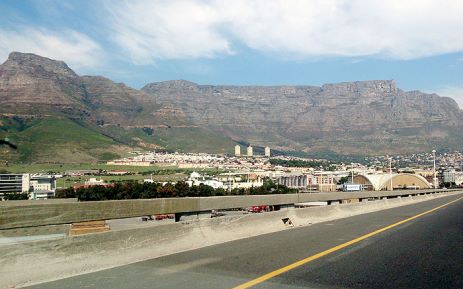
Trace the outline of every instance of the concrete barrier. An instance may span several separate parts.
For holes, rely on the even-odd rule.
[[[331,204],[341,203],[345,200],[376,198],[388,198],[406,195],[416,195],[426,193],[435,193],[443,190],[399,190],[395,191],[371,191],[349,192],[313,193],[260,195],[244,196],[233,196],[188,198],[171,198],[105,201],[85,202],[54,200],[49,202],[35,201],[16,201],[0,202],[0,229],[8,229],[26,227],[76,223],[77,222],[116,219],[158,214],[185,213],[208,211],[222,209],[243,208],[252,206],[265,205],[285,206],[303,202],[327,201]]]
[[[12,245],[0,246],[0,267],[3,275],[0,279],[0,288],[5,288],[12,284],[16,287],[103,269],[183,251],[234,240],[282,230],[296,226],[300,226],[352,216],[427,200],[458,193],[425,195],[408,198],[398,198],[346,204],[305,208],[288,208],[268,213],[233,216],[227,216],[218,218],[191,220],[184,222],[127,230],[72,236],[58,240],[36,241]],[[284,223],[284,218],[292,221]]]

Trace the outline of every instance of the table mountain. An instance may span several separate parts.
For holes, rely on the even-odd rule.
[[[462,112],[453,99],[415,91],[403,91],[391,80],[350,82],[317,86],[221,86],[203,85],[181,80],[168,81],[148,84],[141,91],[101,76],[79,76],[63,62],[27,53],[12,52],[0,68],[0,138],[8,137],[19,145],[19,150],[15,152],[7,148],[0,148],[0,160],[86,162],[122,155],[132,148],[158,148],[187,151],[230,152],[236,142],[261,146],[269,146],[274,149],[319,154],[328,152],[347,155],[415,152],[435,148],[460,148],[463,143],[462,135],[463,119]]]
[[[364,81],[327,84],[320,87],[316,86],[221,86],[201,85],[181,80],[147,84],[142,90],[150,94],[161,104],[170,104],[180,108],[191,121],[201,126],[206,127],[239,141],[286,150],[295,150],[309,152],[335,152],[341,154],[375,154],[413,152],[433,148],[458,148],[462,143],[461,135],[463,124],[463,113],[453,99],[415,91],[404,91],[398,88],[393,80]]]

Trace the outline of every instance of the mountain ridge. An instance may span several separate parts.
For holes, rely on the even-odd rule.
[[[398,153],[427,150],[431,148],[458,148],[463,142],[462,136],[463,113],[453,99],[423,92],[400,90],[394,80],[378,80],[332,83],[319,86],[307,85],[242,86],[226,85],[204,85],[185,80],[174,80],[150,83],[139,90],[102,76],[79,76],[63,62],[28,53],[12,52],[9,57],[0,67],[0,137],[7,136],[13,138],[33,123],[32,119],[53,118],[58,121],[68,119],[89,132],[104,135],[110,139],[103,142],[109,147],[119,146],[141,148],[215,152],[231,152],[235,143],[249,143],[259,146],[269,146],[280,151],[296,151],[310,154],[330,152],[343,155],[359,154]],[[13,115],[20,120],[12,120]]]
[[[461,132],[462,112],[453,99],[415,91],[404,91],[398,88],[394,80],[374,80],[325,84],[321,86],[290,85],[278,86],[264,86],[198,85],[190,82],[178,81],[157,82],[145,85],[142,90],[154,96],[159,103],[167,102],[181,108],[188,117],[194,122],[225,134],[235,139],[243,140],[260,145],[269,145],[283,149],[292,149],[306,151],[334,150],[338,153],[372,153],[376,150],[382,150],[399,152],[405,149],[390,149],[397,144],[400,145],[399,138],[408,137],[409,151],[417,149],[423,150],[435,145],[439,138],[444,139],[452,136],[454,130]],[[416,129],[419,137],[413,142],[409,129]],[[423,134],[435,135],[435,139],[430,141],[423,138]],[[368,149],[370,142],[380,143],[372,149]],[[334,142],[341,143],[337,147]]]

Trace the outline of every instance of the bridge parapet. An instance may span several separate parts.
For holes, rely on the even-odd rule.
[[[413,195],[431,194],[451,191],[449,190],[397,190],[395,191],[372,191],[350,192],[310,193],[236,196],[170,198],[150,199],[122,200],[80,202],[76,200],[21,201],[10,201],[0,202],[0,230],[7,229],[75,223],[79,222],[117,219],[159,214],[176,214],[202,212],[214,210],[242,208],[261,205],[280,206],[294,205],[295,203],[324,201],[330,203],[342,203],[353,199],[357,200],[389,198]]]

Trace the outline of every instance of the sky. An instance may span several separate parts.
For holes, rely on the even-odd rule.
[[[185,79],[201,84],[258,85],[321,85],[325,83],[362,80],[394,79],[401,89],[436,93],[454,98],[463,109],[463,1],[459,0],[264,0],[210,0],[133,0],[129,1],[89,0],[72,1],[64,0],[1,0],[0,5],[0,62],[5,61],[11,51],[29,52],[64,61],[80,75],[103,75],[117,82],[123,82],[138,89],[150,82],[177,79]]]

